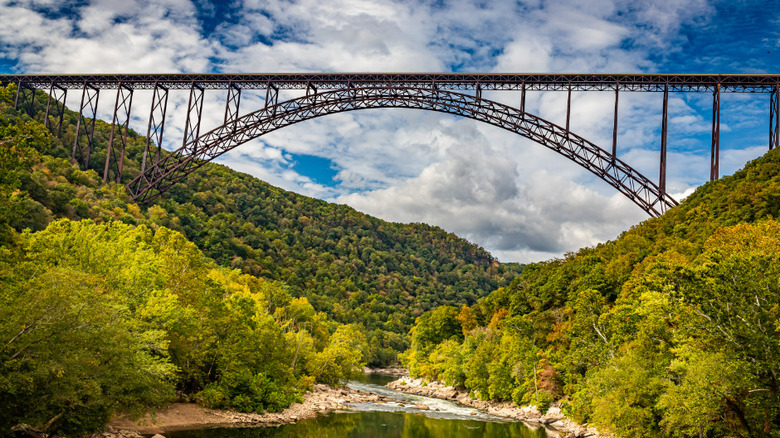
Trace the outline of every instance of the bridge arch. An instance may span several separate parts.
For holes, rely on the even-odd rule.
[[[532,140],[568,158],[597,176],[625,195],[651,216],[658,216],[678,203],[656,184],[604,149],[564,128],[539,117],[516,108],[476,96],[446,90],[409,86],[389,86],[385,87],[350,87],[321,92],[308,93],[304,96],[273,104],[268,99],[265,107],[230,121],[200,136],[145,168],[127,187],[134,200],[148,203],[205,163],[245,143],[275,130],[301,122],[331,114],[370,108],[410,108],[428,110],[461,116],[499,127]]]

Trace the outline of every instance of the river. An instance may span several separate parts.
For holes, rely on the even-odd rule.
[[[352,381],[347,385],[353,389],[371,392],[393,398],[395,402],[381,403],[353,403],[353,411],[335,411],[315,418],[277,427],[259,428],[218,428],[180,431],[165,433],[170,438],[335,438],[448,438],[452,437],[475,438],[502,438],[506,437],[533,438],[547,438],[544,429],[533,430],[522,423],[490,415],[475,409],[449,401],[407,394],[388,389],[383,385],[396,378],[388,375],[368,374],[360,381]],[[427,406],[428,410],[419,409],[420,402]]]

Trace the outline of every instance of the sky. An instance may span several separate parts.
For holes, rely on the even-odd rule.
[[[237,1],[187,0],[0,0],[0,73],[379,72],[620,73],[780,73],[780,0],[558,0],[554,1],[460,0],[257,0]],[[551,259],[613,238],[648,217],[644,211],[590,172],[543,146],[500,129],[468,119],[420,110],[374,109],[326,116],[276,131],[224,154],[218,162],[288,190],[349,206],[385,220],[434,224],[484,247],[502,262],[527,262]],[[708,180],[712,98],[708,93],[672,93],[669,101],[667,190],[679,201]],[[721,175],[729,175],[768,150],[768,95],[725,94],[721,96]],[[624,93],[620,95],[618,156],[643,174],[657,181],[662,101],[660,93]],[[611,146],[614,93],[573,92],[571,131],[607,148]],[[566,92],[531,92],[527,98],[527,111],[561,125],[565,123]],[[172,150],[181,145],[188,92],[171,92],[164,147]],[[224,115],[224,91],[206,93],[202,133],[219,125]],[[252,112],[263,105],[264,93],[243,93],[240,113]],[[483,97],[518,107],[520,98],[517,92],[484,92]],[[130,127],[144,133],[149,110],[136,110]],[[149,108],[150,92],[137,91],[132,108]],[[101,97],[100,117],[110,120],[113,97]],[[296,91],[281,92],[280,99],[297,97]],[[75,108],[78,95],[66,103]]]

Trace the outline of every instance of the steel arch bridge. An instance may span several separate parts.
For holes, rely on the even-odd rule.
[[[153,94],[141,173],[126,186],[135,201],[150,202],[203,164],[244,143],[281,128],[325,115],[370,108],[413,108],[458,115],[496,126],[530,139],[568,158],[597,176],[625,195],[651,216],[658,216],[678,203],[666,193],[666,146],[669,92],[711,92],[713,97],[710,179],[718,179],[721,92],[769,93],[769,149],[777,147],[780,140],[779,75],[622,75],[600,74],[469,74],[447,73],[410,74],[362,74],[317,73],[313,74],[165,74],[129,75],[0,75],[0,83],[14,83],[18,86],[14,106],[34,113],[34,89],[49,90],[44,121],[53,130],[60,131],[68,89],[82,91],[72,158],[87,168],[89,164],[99,95],[102,89],[116,90],[111,132],[103,176],[107,181],[111,173],[120,182],[134,89],[152,90]],[[657,185],[617,157],[618,104],[620,91],[663,92],[663,101],[659,179]],[[570,131],[571,91],[613,91],[615,100],[611,153]],[[190,90],[182,147],[171,153],[163,154],[161,149],[169,93],[171,89]],[[568,91],[565,126],[557,125],[525,111],[526,91]],[[205,90],[227,90],[224,124],[201,136],[200,128]],[[242,90],[265,90],[265,105],[256,111],[240,116],[239,111]],[[482,98],[482,90],[520,90],[522,104],[517,108]],[[280,89],[306,90],[303,96],[279,102]]]

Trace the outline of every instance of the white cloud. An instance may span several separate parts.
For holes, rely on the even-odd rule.
[[[31,9],[11,4],[0,4],[0,14],[3,18],[3,24],[0,28],[1,53],[6,57],[18,60],[27,72],[90,73],[206,71],[210,69],[209,57],[214,53],[213,44],[201,38],[194,14],[194,7],[189,1],[101,0],[73,10],[69,15],[46,14],[44,10]]]
[[[24,72],[191,72],[380,71],[613,72],[656,71],[658,54],[678,51],[686,39],[681,29],[707,25],[714,9],[704,0],[606,0],[498,1],[452,0],[436,2],[365,0],[250,0],[237,4],[228,21],[216,24],[207,36],[197,6],[188,0],[93,0],[61,14],[46,13],[62,8],[62,3],[48,0],[0,1],[0,57],[16,61]],[[611,238],[647,216],[641,209],[589,172],[552,151],[500,129],[436,113],[404,110],[373,110],[327,116],[276,131],[220,157],[220,162],[289,190],[346,203],[388,220],[432,223],[471,239],[506,261],[548,258]],[[701,143],[710,128],[707,98],[671,95],[668,190],[682,197],[709,175],[709,149]],[[651,179],[657,178],[661,100],[659,93],[620,93],[618,156]],[[766,105],[747,96],[724,96],[721,169],[727,174],[762,152],[758,116],[763,117]],[[614,92],[572,94],[572,130],[608,150],[611,146]],[[292,170],[287,153],[313,155],[330,160],[338,169],[335,187],[325,186]],[[566,92],[531,93],[527,97],[527,110],[560,125],[565,125]],[[172,91],[166,125],[166,148],[180,146],[188,93]],[[220,124],[224,113],[224,93],[208,92],[206,96],[202,133]],[[138,91],[135,97],[133,126],[145,134],[150,93]],[[242,97],[242,114],[262,106],[262,96],[247,92]],[[520,93],[485,93],[491,98],[518,107]],[[744,129],[759,130],[744,147],[731,138]],[[102,99],[101,114],[107,114],[114,95]]]

